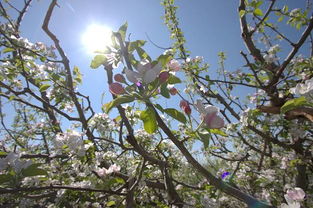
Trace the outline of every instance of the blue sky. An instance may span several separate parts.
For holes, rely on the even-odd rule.
[[[98,112],[100,109],[100,100],[102,92],[106,91],[106,103],[111,97],[107,90],[105,74],[103,70],[91,70],[89,66],[92,56],[86,52],[81,40],[82,35],[88,26],[95,23],[106,25],[114,30],[118,29],[120,25],[127,21],[129,26],[128,31],[132,40],[141,39],[147,40],[146,33],[153,42],[163,47],[169,47],[171,42],[167,28],[163,23],[162,17],[164,12],[159,0],[92,0],[86,1],[80,0],[63,0],[59,2],[60,7],[55,9],[50,25],[51,30],[57,35],[73,66],[78,66],[84,75],[84,84],[80,89],[86,94],[91,95],[92,100]],[[205,61],[211,65],[209,73],[214,74],[217,67],[218,59],[217,53],[223,51],[227,53],[226,70],[234,70],[244,65],[243,60],[238,51],[242,50],[245,51],[245,47],[241,39],[239,22],[237,9],[238,7],[238,0],[177,0],[179,21],[187,41],[186,46],[192,53],[192,57],[197,56],[203,56]],[[49,44],[51,42],[41,29],[42,22],[50,1],[34,1],[21,26],[22,36],[27,38],[33,42],[40,41]],[[163,53],[163,50],[157,48],[148,41],[145,48],[148,53],[154,58]],[[278,3],[288,3],[290,9],[304,5],[305,0],[282,0]],[[286,32],[293,35],[290,29]]]

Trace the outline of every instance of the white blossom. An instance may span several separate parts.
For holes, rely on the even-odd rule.
[[[125,71],[126,76],[129,81],[133,83],[142,82],[148,84],[154,81],[162,70],[162,66],[160,62],[159,62],[154,66],[152,68],[152,65],[148,60],[144,59],[137,65],[136,70],[138,71],[133,71],[129,69],[126,68]]]

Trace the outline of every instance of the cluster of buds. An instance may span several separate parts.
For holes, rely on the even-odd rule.
[[[137,66],[134,71],[131,70],[126,68],[125,73],[126,77],[129,82],[134,83],[138,86],[138,82],[142,87],[142,84],[148,84],[152,82],[157,79],[158,79],[161,84],[166,82],[169,78],[171,73],[169,72],[174,73],[180,70],[180,64],[177,60],[173,59],[166,64],[167,71],[162,71],[162,65],[159,61],[157,64],[153,65],[148,61],[150,60],[143,59]],[[110,92],[114,95],[120,95],[125,93],[125,90],[122,84],[127,84],[125,77],[121,74],[119,73],[114,75],[114,81],[116,82],[111,83],[109,87]],[[174,95],[178,92],[176,88],[172,88],[170,91],[171,94]]]

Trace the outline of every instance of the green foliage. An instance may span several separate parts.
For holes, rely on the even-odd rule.
[[[209,146],[210,141],[211,137],[211,134],[206,132],[203,132],[199,133],[201,132],[196,132],[196,134],[198,137],[202,142],[205,149],[207,149]]]
[[[43,164],[37,163],[37,164],[33,164],[26,168],[27,169],[22,169],[22,171],[21,171],[23,176],[28,177],[40,175],[47,175],[47,171],[39,168],[37,168]]]
[[[104,105],[103,108],[104,112],[109,113],[113,107],[115,107],[122,104],[133,102],[135,100],[134,96],[126,95],[122,96],[120,96],[116,98],[112,101]]]
[[[74,79],[75,81],[80,84],[82,83],[82,75],[79,68],[76,66],[75,65],[73,69]]]
[[[106,56],[102,55],[96,55],[93,59],[90,66],[92,69],[95,69],[104,64],[108,61],[107,60]]]
[[[106,203],[106,205],[107,207],[111,207],[115,205],[116,204],[115,201],[110,201]]]
[[[303,96],[298,98],[297,98],[290,100],[289,100],[282,106],[280,110],[281,110],[281,113],[285,113],[291,110],[293,110],[299,107],[303,106],[308,105],[308,103],[305,97]]]
[[[163,54],[159,56],[157,60],[161,63],[164,68],[168,62],[172,59],[172,56],[170,55],[165,55]]]
[[[46,91],[51,85],[49,84],[44,84],[40,86],[39,90],[42,92]]]
[[[131,53],[138,48],[143,47],[145,45],[146,41],[144,40],[135,40],[137,41],[129,42],[128,45],[128,52]]]
[[[125,41],[126,33],[128,25],[128,23],[126,22],[119,28],[118,33],[120,33],[122,40],[123,41]]]
[[[170,98],[170,94],[168,88],[167,89],[167,84],[165,83],[161,85],[160,92],[162,96],[166,98]]]
[[[13,176],[10,174],[0,174],[0,185],[8,183],[13,179]]]
[[[239,15],[241,19],[246,13],[246,11],[244,10],[240,10]]]
[[[172,74],[171,74],[167,81],[169,85],[170,84],[176,84],[181,83],[181,80],[176,76]]]
[[[257,8],[258,9],[255,9],[253,13],[255,14],[253,15],[259,16],[263,16],[263,13],[261,9]]]
[[[177,120],[180,122],[185,124],[187,120],[186,119],[186,118],[183,113],[173,108],[168,108],[164,109],[164,112],[168,115]]]
[[[151,134],[155,132],[158,128],[157,121],[156,123],[156,118],[154,110],[152,108],[148,107],[146,110],[142,111],[141,111],[140,115],[140,119],[143,121],[144,125],[144,129],[147,133]]]

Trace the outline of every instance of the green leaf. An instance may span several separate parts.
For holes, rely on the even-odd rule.
[[[39,91],[42,92],[46,91],[50,86],[49,84],[44,84],[40,86]]]
[[[257,8],[258,9],[255,9],[253,13],[255,14],[253,15],[259,16],[263,16],[263,13],[261,9]]]
[[[135,100],[133,96],[125,95],[124,96],[120,96],[116,98],[112,101],[104,105],[104,109],[106,110],[103,110],[107,113],[109,113],[109,112],[112,108],[122,104],[131,102]]]
[[[305,97],[303,96],[298,98],[297,98],[290,100],[289,100],[282,106],[280,110],[282,112],[280,113],[285,113],[291,110],[296,109],[296,108],[301,106],[308,105],[308,103]]]
[[[82,74],[80,73],[80,69],[76,66],[74,66],[73,70],[73,74],[77,77],[74,78],[78,83],[82,83]]]
[[[170,84],[174,84],[181,83],[181,80],[177,77],[174,75],[172,73],[168,79],[168,83]]]
[[[244,10],[240,10],[239,15],[241,19],[246,13],[246,11]]]
[[[10,181],[11,179],[12,181],[13,176],[9,174],[1,174],[0,177],[0,185],[4,183],[6,183]]]
[[[92,61],[90,66],[92,69],[96,69],[97,68],[101,65],[106,63],[107,59],[104,55],[96,55]]]
[[[115,201],[110,201],[108,202],[107,202],[106,206],[109,207],[114,206],[116,204]]]
[[[186,118],[183,113],[173,108],[168,108],[163,110],[165,111],[164,112],[175,119],[181,122],[182,123],[186,123]]]
[[[296,24],[296,29],[299,30],[301,29],[302,25],[301,21],[300,23]]]
[[[131,42],[129,43],[128,48],[129,53],[131,53],[138,48],[144,46],[144,44],[147,42],[144,40],[137,40],[133,42]]]
[[[207,129],[210,133],[215,134],[226,137],[228,135],[226,133],[219,129]]]
[[[205,149],[207,149],[209,145],[209,143],[211,136],[209,133],[202,133],[198,132],[196,133],[197,135],[203,143]]]
[[[126,22],[119,28],[118,33],[120,33],[121,37],[123,41],[125,40],[126,32],[127,31],[128,23]]]
[[[260,7],[263,3],[263,1],[258,1],[255,6],[256,8]]]
[[[172,59],[172,56],[170,55],[163,55],[163,54],[159,56],[157,60],[158,60],[158,62],[162,63],[162,66],[165,67],[168,62]]]
[[[145,50],[139,47],[136,48],[137,53],[141,60],[142,59],[146,59],[150,61],[151,63],[151,58],[150,57],[145,51]]]
[[[15,99],[17,97],[13,95],[12,94],[9,98],[9,101],[11,101]]]
[[[40,59],[43,63],[44,62],[48,59],[46,57],[42,56],[41,55]]]
[[[44,170],[37,167],[43,164],[37,163],[35,164],[33,164],[26,168],[27,169],[22,169],[22,171],[21,171],[23,175],[23,176],[28,177],[40,175],[47,175],[47,174],[46,170]]]
[[[282,14],[278,19],[278,23],[279,22],[283,21],[284,17]]]
[[[160,92],[162,96],[166,98],[170,98],[169,89],[168,91],[167,84],[165,83],[161,85],[161,92]]]
[[[4,53],[8,53],[16,50],[13,48],[6,48],[1,51]]]
[[[116,183],[122,184],[126,184],[125,183],[124,179],[123,179],[119,177],[115,177]]]
[[[284,12],[282,13],[287,13],[289,9],[287,5],[285,5],[282,10]]]
[[[7,156],[8,153],[6,152],[0,151],[0,156]]]
[[[164,110],[161,105],[157,104],[155,106],[159,111],[164,112]]]
[[[147,133],[151,134],[155,132],[158,128],[158,126],[156,120],[155,113],[153,109],[148,107],[146,110],[142,111],[140,115],[140,119],[142,120],[144,124],[144,128]]]

